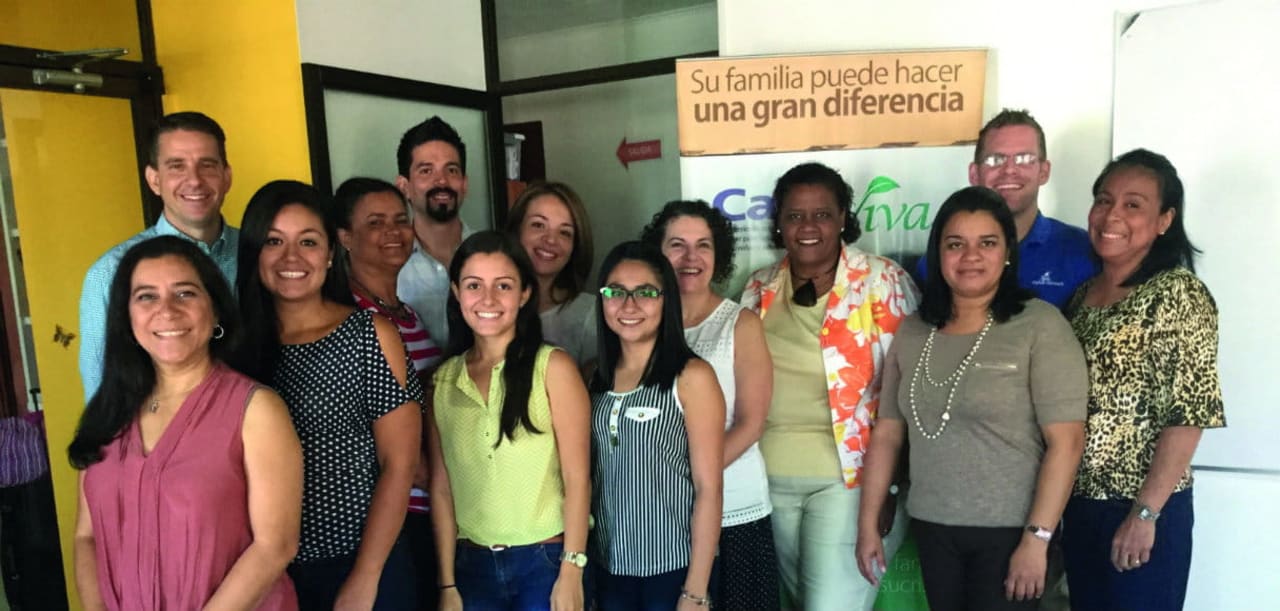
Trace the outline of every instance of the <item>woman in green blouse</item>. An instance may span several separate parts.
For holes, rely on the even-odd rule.
[[[1183,225],[1183,186],[1173,165],[1164,156],[1139,148],[1109,163],[1093,185],[1094,202],[1089,214],[1089,236],[1103,271],[1079,288],[1066,309],[1090,370],[1086,447],[1073,492],[1064,515],[1064,550],[1072,609],[1182,609],[1190,563],[1193,514],[1191,460],[1203,429],[1225,426],[1217,364],[1217,310],[1211,294],[1193,272],[1194,252]]]

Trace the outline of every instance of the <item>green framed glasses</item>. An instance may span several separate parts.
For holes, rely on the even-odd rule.
[[[638,303],[641,302],[652,301],[662,297],[663,291],[655,287],[648,285],[643,285],[630,290],[620,286],[611,285],[599,288],[599,293],[602,298],[607,301],[611,301],[624,302],[629,297]]]

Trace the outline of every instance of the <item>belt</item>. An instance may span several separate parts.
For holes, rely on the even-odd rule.
[[[516,547],[520,547],[524,545],[535,545],[555,543],[562,543],[564,538],[562,533],[543,540],[529,544],[517,545],[495,544],[488,545],[476,543],[468,539],[459,539],[458,542],[469,547],[484,549],[495,552],[502,551]]]

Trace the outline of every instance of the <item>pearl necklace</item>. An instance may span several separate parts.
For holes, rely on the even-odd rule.
[[[993,323],[992,313],[988,312],[985,323],[972,346],[955,371],[940,381],[935,381],[929,371],[934,339],[937,329],[932,327],[926,340],[920,357],[915,366],[909,390],[909,399],[913,420],[916,427],[926,440],[936,440],[942,435],[950,419],[954,396],[960,380],[967,371]],[[916,390],[923,369],[926,383],[934,387],[942,387],[950,385],[940,424],[936,432],[930,433],[925,429],[919,416],[916,398]]]

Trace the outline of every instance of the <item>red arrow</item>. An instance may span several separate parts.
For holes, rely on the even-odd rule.
[[[661,158],[661,140],[651,140],[627,143],[625,135],[616,151],[617,158],[627,170],[630,162]]]

